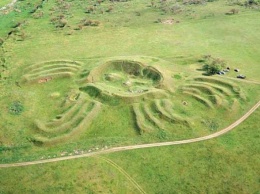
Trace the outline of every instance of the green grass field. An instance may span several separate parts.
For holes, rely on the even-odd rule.
[[[0,181],[2,186],[0,192],[5,193],[44,193],[48,192],[55,193],[134,193],[139,192],[136,185],[132,183],[131,178],[147,193],[220,193],[224,192],[229,193],[259,193],[259,168],[260,164],[259,157],[259,130],[258,123],[254,121],[260,116],[260,111],[258,110],[247,120],[233,131],[216,139],[211,140],[204,142],[187,145],[175,146],[128,151],[104,155],[100,158],[87,158],[61,162],[56,163],[6,169],[0,169],[1,175]],[[115,166],[102,158],[106,158],[111,160],[118,165]],[[119,170],[118,167],[129,175],[131,179]]]
[[[180,140],[205,136],[223,129],[241,117],[259,100],[260,94],[259,76],[260,50],[259,1],[255,0],[247,4],[237,1],[181,1],[177,3],[173,1],[108,1],[30,0],[20,1],[6,11],[0,11],[0,163],[23,162],[58,157],[118,146]],[[218,138],[204,142],[177,146],[128,151],[110,154],[99,157],[17,168],[1,169],[1,193],[134,193],[138,192],[155,193],[259,193],[259,147],[257,131],[259,124],[259,110],[233,131]],[[205,76],[203,69],[205,58],[210,56],[217,61],[224,61],[231,70],[224,75]],[[240,74],[247,75],[245,80],[235,78]],[[54,183],[54,187],[47,187],[48,180]],[[9,2],[1,1],[0,8]]]
[[[0,3],[0,8],[12,2],[10,1],[12,0],[2,0]]]

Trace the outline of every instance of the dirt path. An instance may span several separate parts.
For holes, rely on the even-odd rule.
[[[22,166],[26,166],[40,164],[56,162],[61,161],[87,157],[104,154],[123,151],[130,150],[147,148],[158,147],[174,145],[185,144],[203,141],[215,138],[224,134],[235,128],[237,126],[250,116],[260,105],[260,101],[254,105],[248,112],[239,119],[229,126],[217,132],[207,136],[196,138],[184,140],[168,142],[157,143],[145,144],[128,146],[116,147],[96,152],[88,153],[79,155],[60,157],[61,158],[56,158],[26,162],[17,163],[5,164],[0,164],[0,168],[17,167]]]
[[[5,10],[14,6],[14,5],[17,1],[18,0],[13,0],[12,2],[0,8],[0,11]]]
[[[241,79],[230,77],[224,77],[227,79],[234,80],[240,82],[249,83],[256,84],[260,85],[260,81],[252,80],[245,79]]]
[[[140,193],[145,194],[147,193],[142,189],[142,188],[128,173],[122,168],[114,162],[111,160],[107,158],[99,156],[96,156],[96,158],[99,158],[105,161],[111,165],[124,175],[136,188]]]

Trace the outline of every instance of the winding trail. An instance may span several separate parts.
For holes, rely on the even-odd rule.
[[[111,149],[102,150],[97,152],[87,153],[79,155],[68,156],[57,158],[56,158],[41,160],[26,162],[16,163],[4,164],[0,164],[0,168],[18,167],[22,166],[26,166],[40,164],[49,163],[68,160],[93,156],[110,153],[118,152],[122,151],[139,149],[157,147],[167,146],[174,145],[186,144],[203,141],[215,138],[220,136],[232,130],[233,129],[249,117],[260,105],[260,101],[257,102],[250,110],[239,119],[229,126],[213,134],[202,137],[184,140],[167,142],[155,143],[146,144],[134,145],[118,147],[110,148]]]

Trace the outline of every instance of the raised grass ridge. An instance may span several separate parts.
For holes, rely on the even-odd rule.
[[[232,105],[234,101],[230,99],[234,98],[238,98],[243,101],[246,99],[246,98],[243,92],[240,87],[233,83],[225,80],[219,80],[214,78],[206,77],[197,77],[195,78],[185,85],[180,88],[183,93],[192,97],[203,104],[208,107],[213,108],[216,106],[223,106],[226,108],[227,105]]]
[[[153,131],[157,129],[164,130],[171,129],[173,123],[174,124],[183,124],[187,126],[189,126],[189,122],[185,119],[175,113],[175,115],[172,110],[170,110],[172,107],[172,103],[170,100],[162,99],[155,99],[157,100],[150,102],[137,104],[136,102],[133,106],[133,108],[137,125],[141,132],[148,132]],[[167,106],[170,102],[171,107]]]
[[[77,103],[73,106],[66,112],[58,116],[64,115],[59,119],[55,119],[45,124],[37,119],[36,123],[35,123],[38,131],[42,134],[35,137],[34,137],[33,141],[37,143],[46,144],[52,144],[71,137],[78,133],[89,126],[93,120],[97,115],[101,108],[101,103],[95,101],[91,101],[84,99],[86,98],[80,98]]]
[[[49,62],[41,63],[34,65],[28,66],[30,67],[25,68],[25,73],[23,77],[22,78],[22,82],[31,83],[36,83],[34,82],[43,83],[51,80],[54,78],[58,78],[71,77],[77,73],[80,70],[81,66],[79,63],[70,61],[51,61]]]

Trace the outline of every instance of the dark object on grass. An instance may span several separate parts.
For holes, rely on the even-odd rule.
[[[239,69],[234,69],[235,72],[239,72]]]
[[[224,71],[220,71],[216,73],[219,75],[224,75],[226,73]]]
[[[21,88],[21,86],[18,81],[15,82],[16,86],[19,86],[17,87]]]
[[[237,76],[237,78],[244,79],[246,78],[246,76],[241,74]]]
[[[209,55],[210,56],[205,56],[204,59],[204,64],[202,68],[202,69],[207,72],[205,73],[208,75],[221,74],[223,74],[218,72],[224,72],[222,71],[221,70],[226,67],[226,62],[223,60],[218,58],[214,58]]]
[[[22,104],[20,103],[22,102],[16,101],[12,103],[9,107],[9,113],[15,115],[19,115],[23,112],[24,108]]]

